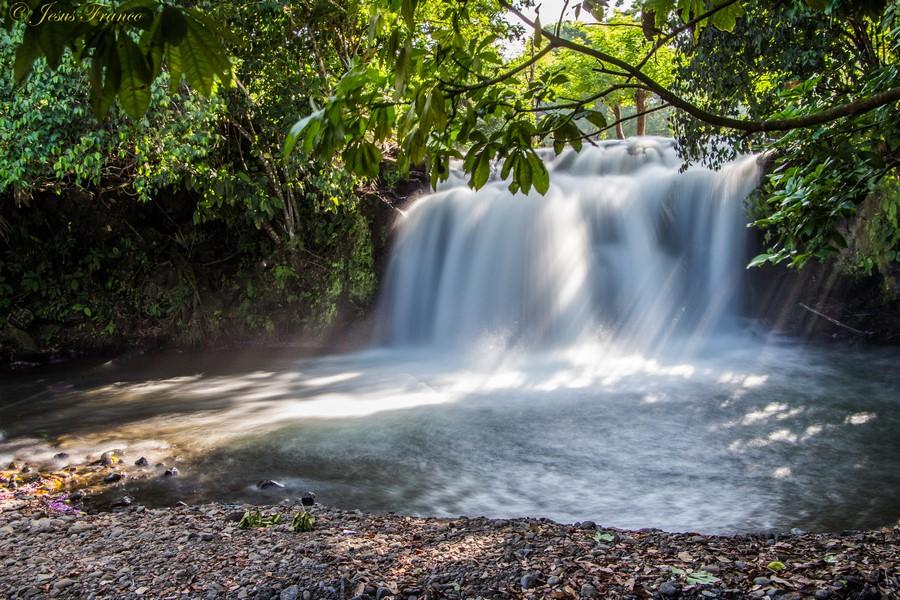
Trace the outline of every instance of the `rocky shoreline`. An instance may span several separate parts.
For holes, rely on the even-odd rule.
[[[428,518],[370,514],[318,506],[307,507],[315,521],[309,531],[291,530],[292,517],[308,509],[298,500],[265,507],[213,504],[152,509],[137,504],[91,515],[77,509],[76,501],[5,490],[0,495],[0,598],[200,598],[304,600],[314,599],[401,600],[486,598],[779,598],[783,600],[845,598],[865,600],[900,597],[900,526],[874,531],[831,534],[709,536],[653,530],[627,531],[599,527],[593,523],[560,524],[544,519]],[[256,509],[264,517],[280,516],[280,523],[248,528],[241,518]]]

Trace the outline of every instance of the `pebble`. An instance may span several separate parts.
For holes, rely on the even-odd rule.
[[[69,527],[68,532],[71,534],[79,534],[86,531],[89,531],[92,527],[89,523],[85,522],[77,522]]]
[[[54,521],[48,518],[43,518],[32,521],[29,530],[32,533],[43,533],[51,531],[55,529],[55,525]]]
[[[536,573],[527,573],[520,578],[520,584],[522,589],[530,589],[539,585],[540,574]]]
[[[58,580],[54,582],[53,587],[58,590],[62,590],[67,588],[77,583],[71,579],[64,578]]]
[[[764,577],[756,577],[753,581],[754,585],[769,585],[771,582],[770,578]]]
[[[0,500],[0,598],[15,597],[143,598],[170,597],[288,600],[334,598],[386,600],[395,596],[388,588],[401,585],[397,599],[433,597],[465,598],[513,596],[533,600],[580,596],[587,599],[616,598],[614,579],[595,574],[584,564],[594,547],[593,532],[533,519],[515,519],[502,523],[476,518],[433,521],[393,515],[360,515],[317,505],[309,510],[318,520],[314,533],[290,533],[286,525],[299,506],[261,507],[266,515],[278,512],[286,521],[272,528],[239,531],[231,518],[255,507],[209,504],[148,510],[142,515],[130,510],[55,518],[46,516],[44,499],[28,499],[20,512],[7,510],[12,500]],[[606,552],[617,558],[614,577],[632,571],[632,565],[661,564],[678,552],[688,552],[698,560],[690,568],[722,574],[723,583],[692,587],[676,576],[635,570],[635,581],[659,600],[768,597],[771,578],[754,578],[770,558],[765,552],[762,538],[705,538],[709,548],[686,544],[687,537],[660,533],[621,532],[622,540]],[[860,564],[878,564],[889,556],[881,545],[845,552]],[[533,551],[521,572],[498,562],[504,549]],[[811,560],[827,540],[811,544],[809,537],[801,541],[802,559]],[[823,589],[839,582],[825,577],[814,600],[831,600],[839,596]],[[799,600],[800,596],[779,590],[780,600]],[[856,600],[866,582],[851,583]],[[880,540],[899,539],[898,531],[881,534]],[[31,535],[32,527],[49,529],[44,535]],[[55,587],[63,579],[75,580],[64,588]],[[796,538],[783,538],[778,544],[793,545]],[[375,579],[377,573],[391,574],[390,580]],[[648,548],[659,549],[658,555],[645,553]],[[749,563],[727,562],[743,557]],[[403,575],[393,575],[400,564]]]
[[[659,588],[659,593],[663,596],[671,598],[677,597],[680,593],[680,587],[675,583],[671,581],[665,581]]]

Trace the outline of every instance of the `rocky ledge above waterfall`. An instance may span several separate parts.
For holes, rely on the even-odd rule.
[[[309,599],[556,598],[698,598],[865,599],[896,598],[900,592],[900,527],[836,534],[706,536],[692,533],[671,534],[655,530],[626,531],[599,527],[593,523],[560,524],[544,519],[495,520],[483,518],[434,519],[360,513],[315,506],[309,509],[315,521],[312,531],[292,532],[288,524],[301,504],[260,507],[212,504],[151,510],[135,505],[116,512],[87,515],[60,514],[38,497],[0,499],[0,598],[148,598]],[[238,521],[246,510],[260,510],[264,516],[282,515],[282,524],[241,530]]]

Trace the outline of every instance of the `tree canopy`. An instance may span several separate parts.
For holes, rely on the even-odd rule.
[[[435,0],[364,0],[349,4],[325,3],[322,9],[336,23],[357,35],[339,35],[343,75],[296,100],[297,119],[283,140],[283,161],[299,151],[325,163],[337,160],[349,171],[365,178],[377,175],[386,151],[396,146],[400,171],[425,163],[434,183],[448,176],[451,159],[460,158],[474,188],[484,185],[496,160],[512,192],[547,191],[549,176],[535,149],[543,145],[579,148],[622,121],[601,109],[634,102],[638,119],[648,110],[642,103],[652,95],[660,100],[651,110],[672,107],[671,124],[685,159],[715,164],[739,151],[769,151],[770,173],[754,212],[756,225],[766,231],[770,250],[755,260],[804,264],[810,257],[824,257],[845,244],[839,225],[886,176],[894,177],[898,144],[896,103],[900,96],[897,66],[900,6],[896,0],[784,0],[774,3],[751,0],[644,0],[624,14],[611,10],[605,1],[567,2],[561,15],[525,13],[532,1],[476,0],[448,3]],[[212,94],[218,87],[241,86],[226,48],[235,48],[234,33],[212,5],[172,6],[149,0],[132,0],[116,5],[117,12],[136,11],[144,16],[133,23],[86,21],[27,27],[16,56],[16,80],[22,81],[39,55],[54,68],[66,47],[90,64],[92,104],[98,117],[105,115],[114,97],[131,116],[141,116],[148,105],[150,83],[166,72],[175,85],[183,78],[201,94]],[[285,35],[291,43],[309,39],[308,53],[321,57],[316,28],[294,23],[299,36]],[[40,0],[29,0],[33,20],[42,13]],[[598,23],[578,24],[579,15],[589,11]],[[56,9],[76,10],[81,2],[55,3]],[[510,58],[510,44],[523,50]]]

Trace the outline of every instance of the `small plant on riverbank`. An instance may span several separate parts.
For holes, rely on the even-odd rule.
[[[594,535],[592,539],[598,543],[610,543],[615,541],[615,535],[610,533],[597,531]]]
[[[281,522],[281,516],[277,514],[270,516],[263,516],[260,511],[256,510],[257,511],[246,511],[239,522],[237,527],[240,529],[265,528],[280,524]]]
[[[705,570],[699,570],[689,573],[686,571],[677,567],[670,566],[670,571],[676,575],[685,577],[686,582],[690,585],[700,584],[701,585],[711,585],[721,580]]]
[[[316,520],[310,513],[304,510],[301,510],[295,514],[289,527],[290,532],[306,532],[314,529]]]

